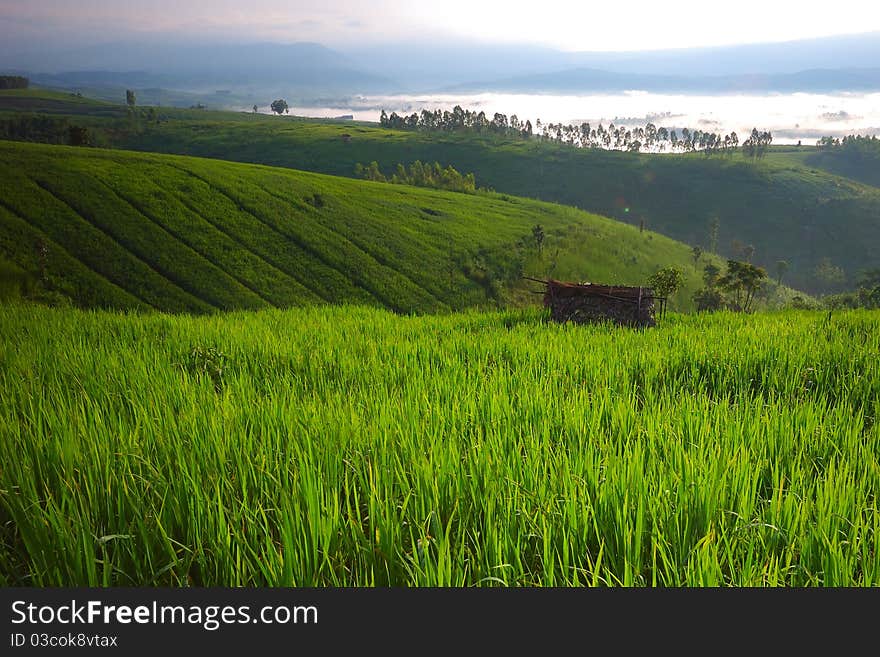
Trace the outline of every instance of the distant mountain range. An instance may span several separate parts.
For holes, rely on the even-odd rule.
[[[530,46],[496,46],[465,43],[381,45],[334,50],[315,43],[275,44],[233,44],[117,43],[62,50],[43,49],[21,52],[0,44],[0,72],[25,73],[38,83],[64,87],[126,86],[173,89],[209,94],[221,88],[239,93],[294,93],[315,98],[335,94],[387,94],[450,91],[579,92],[636,89],[685,93],[858,91],[880,90],[880,32],[782,43],[642,52],[566,52]]]
[[[463,43],[437,44],[399,44],[345,49],[345,53],[365,70],[385,75],[406,86],[423,89],[444,87],[484,80],[502,80],[522,76],[550,74],[577,69],[591,69],[624,74],[696,77],[791,74],[816,69],[874,68],[880,61],[880,32],[775,43],[704,48],[627,52],[567,52],[531,46],[494,46]]]
[[[389,78],[361,69],[347,56],[318,44],[308,43],[283,44],[161,45],[138,43],[118,43],[70,50],[57,53],[49,52],[9,57],[15,66],[9,68],[27,73],[36,82],[61,86],[126,86],[183,89],[194,92],[212,92],[221,87],[231,87],[238,90],[271,88],[288,91],[309,91],[314,93],[383,92],[397,84]]]
[[[490,91],[516,93],[543,93],[618,92],[628,90],[674,93],[699,93],[722,94],[744,92],[755,93],[778,92],[806,92],[873,91],[880,90],[880,68],[812,69],[789,74],[748,74],[717,76],[692,76],[652,75],[610,72],[602,70],[580,68],[560,72],[514,77],[501,80],[450,86],[451,91]]]

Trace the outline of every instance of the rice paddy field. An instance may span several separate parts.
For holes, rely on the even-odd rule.
[[[880,584],[880,427],[880,312],[670,315],[654,330],[550,324],[539,310],[407,317],[367,307],[320,307],[196,316],[54,309],[22,304],[0,306],[0,580],[3,586],[387,586],[859,586]]]

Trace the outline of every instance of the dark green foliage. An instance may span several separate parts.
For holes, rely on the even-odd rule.
[[[538,224],[532,227],[532,238],[534,242],[535,247],[539,255],[542,253],[543,249],[544,242],[546,238],[545,230],[542,225]]]
[[[862,271],[856,290],[828,296],[823,299],[824,306],[831,308],[860,308],[875,309],[880,308],[880,268]]]
[[[228,356],[215,346],[207,346],[197,345],[188,352],[183,364],[186,371],[197,378],[205,378],[210,380],[217,392],[222,391],[224,380],[224,374],[227,370],[230,362]]]
[[[724,309],[747,312],[752,309],[756,298],[763,290],[767,275],[766,271],[747,262],[728,260],[726,273],[720,276],[720,269],[713,264],[707,265],[704,269],[704,287],[692,296],[697,311],[712,311]]]
[[[876,135],[870,136],[849,135],[842,139],[829,137],[823,137],[817,144],[817,152],[806,157],[805,162],[810,165],[826,169],[834,172],[874,186],[880,186],[880,140]]]
[[[830,258],[821,258],[814,270],[814,275],[819,288],[824,292],[828,293],[839,292],[846,284],[846,275],[843,268],[833,263]]]
[[[69,144],[72,146],[88,146],[92,145],[91,138],[88,128],[80,126],[70,126],[68,131],[69,137]]]
[[[820,307],[819,304],[800,295],[794,295],[789,302],[786,307],[792,310],[814,310]]]
[[[726,273],[717,282],[718,287],[729,295],[728,300],[728,306],[732,309],[746,312],[750,311],[756,295],[762,287],[767,277],[766,271],[747,262],[728,260]]]
[[[729,154],[737,149],[738,138],[735,132],[723,136],[705,131],[684,129],[680,140],[675,131],[649,122],[643,127],[615,126],[612,122],[606,127],[600,123],[595,129],[585,122],[580,125],[543,123],[536,121],[537,130],[534,134],[530,119],[523,122],[514,114],[509,119],[504,113],[495,113],[490,120],[483,111],[469,110],[457,105],[452,111],[426,110],[406,116],[401,116],[394,112],[389,116],[383,109],[380,115],[380,125],[387,129],[443,133],[467,133],[480,136],[489,135],[509,138],[528,139],[534,135],[542,141],[582,148],[616,150],[638,153],[644,148],[648,151],[700,152],[707,156],[716,153]],[[760,133],[760,139],[770,139],[770,132]]]
[[[504,290],[518,283],[524,273],[525,259],[524,255],[520,249],[515,248],[503,251],[496,251],[480,245],[477,250],[461,263],[461,268],[465,276],[479,285],[484,289],[487,298],[498,302],[503,301]]]
[[[711,287],[707,286],[697,291],[693,296],[694,305],[696,310],[701,312],[706,311],[717,311],[726,307],[726,302],[724,297],[720,290],[716,287]]]
[[[380,182],[390,182],[394,184],[405,184],[422,187],[467,193],[476,193],[476,187],[474,173],[463,175],[450,165],[444,168],[436,161],[432,165],[423,163],[417,160],[407,167],[400,163],[396,164],[396,172],[389,177],[380,171],[378,163],[374,161],[365,166],[360,163],[355,164],[355,175],[364,179]]]
[[[776,265],[777,281],[777,285],[781,285],[784,274],[788,271],[790,266],[787,260],[782,259],[777,261]]]
[[[22,269],[13,263],[0,258],[0,301],[7,301],[28,296],[34,286],[35,281],[35,277]]]
[[[709,263],[704,267],[703,274],[703,282],[708,287],[715,287],[720,276],[721,270],[718,266],[713,263]]]
[[[768,131],[759,132],[757,128],[753,128],[750,136],[742,143],[742,152],[749,157],[754,158],[764,157],[772,141],[772,134]]]
[[[287,101],[283,99],[275,99],[270,105],[271,110],[276,114],[280,115],[289,112],[289,107]]]
[[[718,253],[718,239],[720,228],[720,221],[718,217],[715,217],[709,221],[708,232],[708,250],[714,253]]]
[[[451,112],[438,110],[432,111],[424,110],[419,114],[414,113],[408,116],[400,116],[394,111],[390,116],[382,109],[380,116],[380,125],[385,128],[403,130],[415,130],[431,132],[462,132],[480,135],[489,134],[508,137],[530,138],[534,132],[530,120],[521,123],[515,114],[508,119],[507,115],[497,112],[490,120],[483,111],[473,111],[456,105]]]
[[[317,193],[312,195],[306,199],[308,203],[317,209],[323,208],[326,204],[324,196],[321,194]]]
[[[6,119],[0,118],[0,139],[55,144],[65,144],[70,143],[71,131],[73,127],[69,123],[68,119],[44,115],[23,114],[14,116]]]
[[[880,286],[880,268],[873,268],[875,269],[866,270],[861,273],[859,282],[860,286],[871,289]]]
[[[656,294],[661,297],[671,297],[681,286],[684,280],[684,276],[682,270],[673,266],[669,266],[660,269],[653,274],[649,278],[647,282],[647,286],[653,289]]]
[[[12,76],[4,75],[0,77],[0,90],[13,89],[27,89],[29,86],[29,79],[21,76]]]
[[[871,289],[861,288],[856,291],[846,292],[823,297],[822,302],[824,306],[830,309],[855,309],[859,308],[874,309],[880,308],[880,286]]]

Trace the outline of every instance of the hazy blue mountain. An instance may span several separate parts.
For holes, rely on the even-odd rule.
[[[619,73],[600,70],[579,68],[551,73],[515,77],[494,81],[472,83],[450,87],[450,91],[489,91],[519,93],[558,93],[617,92],[636,89],[655,92],[727,94],[731,93],[796,92],[880,91],[880,68],[815,69],[789,74],[759,74],[716,76],[680,76]]]
[[[773,43],[629,53],[578,53],[578,66],[598,68],[621,73],[671,74],[690,76],[722,76],[764,73],[769,74],[792,73],[813,69],[869,68],[877,66],[880,61],[880,32]]]
[[[56,86],[94,86],[115,85],[163,87],[203,92],[221,87],[301,90],[306,89],[316,92],[338,92],[342,91],[381,92],[395,85],[383,76],[361,70],[353,59],[321,45],[312,43],[278,44],[269,43],[208,45],[128,43],[89,46],[56,52],[24,53],[10,56],[6,68],[27,72],[36,81],[50,81]]]
[[[390,76],[411,89],[424,91],[463,85],[475,88],[480,82],[551,73],[576,69],[592,69],[611,73],[691,77],[792,74],[813,69],[851,69],[876,67],[880,61],[880,33],[874,33],[777,43],[705,48],[612,53],[606,52],[567,52],[531,46],[493,45],[467,43],[431,44],[398,44],[344,49],[344,53],[357,60],[362,69]]]
[[[797,90],[875,89],[880,53],[880,32],[782,43],[641,52],[568,52],[527,45],[495,45],[451,41],[443,43],[403,43],[331,49],[317,43],[195,44],[169,41],[127,42],[71,48],[34,47],[26,51],[0,42],[0,69],[30,74],[35,79],[51,79],[54,86],[128,86],[173,89],[202,94],[221,89],[253,94],[292,93],[313,99],[333,95],[412,93],[445,90],[550,90],[563,91],[593,89],[615,90],[636,88],[656,91]]]

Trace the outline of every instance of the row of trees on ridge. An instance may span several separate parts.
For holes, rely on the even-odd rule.
[[[402,164],[398,163],[394,174],[386,175],[381,171],[376,161],[371,162],[366,166],[360,163],[355,164],[355,175],[363,179],[381,182],[389,182],[395,184],[404,184],[467,193],[473,193],[477,191],[474,173],[461,174],[451,165],[444,167],[437,162],[431,164],[422,162],[417,160],[407,167]]]
[[[495,113],[491,119],[482,111],[473,111],[456,105],[451,112],[447,110],[422,111],[408,115],[388,114],[383,109],[380,115],[380,125],[391,129],[451,132],[472,132],[478,134],[492,134],[526,139],[536,137],[541,140],[559,143],[582,148],[596,148],[637,152],[702,152],[708,155],[719,153],[731,154],[741,146],[736,132],[725,134],[683,128],[680,132],[649,122],[642,126],[616,125],[612,122],[605,126],[601,123],[595,127],[585,121],[579,125],[556,123],[542,124],[539,118],[533,126],[530,120],[522,121],[518,116]],[[761,157],[772,141],[771,132],[754,129],[742,145],[743,152],[750,157]]]

